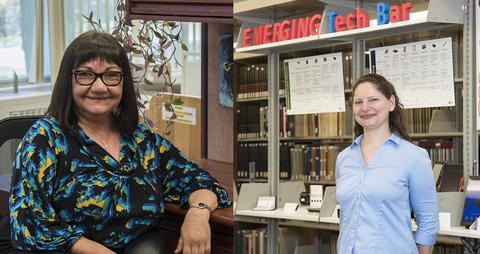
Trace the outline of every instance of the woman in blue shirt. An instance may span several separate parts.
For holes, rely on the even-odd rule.
[[[361,77],[353,86],[353,111],[355,118],[355,141],[338,155],[336,165],[336,193],[340,206],[340,233],[338,241],[338,250],[340,254],[354,253],[359,254],[432,253],[439,225],[436,193],[430,159],[425,150],[407,141],[409,137],[405,127],[403,108],[392,84],[378,74],[368,74]],[[414,240],[412,234],[411,212],[413,208],[418,226]]]

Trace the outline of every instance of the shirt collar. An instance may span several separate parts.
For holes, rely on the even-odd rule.
[[[401,139],[397,134],[393,133],[392,134],[389,138],[388,138],[386,142],[389,141],[390,141],[398,147],[400,145]],[[351,148],[355,147],[356,146],[360,146],[360,143],[363,138],[364,134],[362,134],[356,138],[353,142],[351,146]]]

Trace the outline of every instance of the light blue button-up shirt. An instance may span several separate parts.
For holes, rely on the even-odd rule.
[[[436,234],[439,228],[438,210],[437,199],[431,164],[428,154],[425,150],[412,144],[393,133],[390,138],[381,146],[368,166],[366,167],[361,152],[360,145],[363,135],[359,136],[353,143],[338,155],[336,165],[336,195],[340,205],[340,232],[337,249],[339,254],[373,254],[418,253],[415,242],[424,245],[433,245],[436,241]],[[412,207],[416,217],[418,227],[414,240],[412,235],[411,216]]]

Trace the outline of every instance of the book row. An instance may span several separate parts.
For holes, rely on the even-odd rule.
[[[352,116],[350,109],[345,112],[339,112],[312,114],[286,115],[286,106],[281,102],[279,112],[279,134],[280,138],[291,137],[334,137],[347,135],[351,135],[352,131],[352,126],[351,122]],[[256,105],[244,105],[237,108],[238,119],[237,130],[237,139],[262,138],[266,138],[268,134],[268,106]]]
[[[454,111],[450,108],[446,107],[436,107],[432,108],[405,109],[405,116],[406,126],[408,133],[426,133],[433,132],[439,127],[445,131],[455,131],[455,126],[451,125],[455,123]],[[433,127],[431,126],[433,121]]]
[[[323,145],[319,146],[310,144],[296,144],[292,142],[280,142],[280,161],[279,176],[281,180],[321,181],[334,181],[335,171],[335,163],[338,153],[342,147],[331,145]],[[240,143],[238,148],[237,179],[265,179],[268,177],[267,146],[267,142],[253,142],[251,143]]]
[[[265,63],[257,64],[247,65],[239,64],[238,91],[237,99],[248,99],[264,97],[268,96],[268,81],[267,74],[268,76],[267,66],[266,62]],[[280,70],[280,74],[279,95],[285,95],[285,88],[283,62],[282,62]]]
[[[292,254],[297,253],[302,254],[319,253],[315,251],[314,240],[315,234],[314,229],[281,227],[278,230],[278,254]],[[268,249],[267,239],[268,237],[267,228],[263,227],[255,229],[244,229],[236,231],[236,253],[241,254],[266,254]],[[330,243],[328,244],[319,245],[322,249],[322,253],[330,253]]]
[[[279,107],[279,134],[280,138],[291,137],[335,137],[339,136],[352,135],[352,122],[353,118],[352,113],[351,106],[347,107],[345,112],[340,112],[309,114],[287,115],[286,110],[286,105],[282,102]],[[453,132],[456,130],[455,126],[454,111],[443,108],[421,108],[417,109],[409,109],[405,110],[405,115],[406,125],[408,133],[426,133],[442,131],[443,132]],[[262,105],[240,105],[237,109],[237,139],[262,138],[266,138],[268,133],[268,106]],[[442,115],[447,115],[448,118],[437,119]]]
[[[267,254],[267,228],[258,228],[256,229],[250,229],[238,230],[236,236],[237,241],[236,246],[236,253],[249,254]]]
[[[303,229],[279,227],[279,233],[278,250],[280,254],[286,254],[299,253],[303,254],[318,253],[336,253],[336,239],[331,239],[329,243],[318,243],[317,245],[320,250],[314,245],[314,234],[311,229]],[[267,228],[263,227],[255,229],[244,229],[236,231],[236,254],[264,254],[268,253]],[[463,254],[465,249],[464,246],[458,245],[451,245],[439,244],[437,243],[434,247],[433,254]]]
[[[335,165],[337,156],[340,151],[348,145],[325,145],[303,144],[297,144],[293,142],[280,142],[280,157],[279,176],[281,180],[320,181],[335,181]],[[238,144],[237,161],[237,179],[267,179],[268,175],[268,146],[267,142],[246,142]],[[414,141],[414,143],[426,149],[429,153],[432,163],[445,162],[458,162],[454,152],[453,141]]]
[[[417,145],[426,149],[429,154],[432,163],[451,162],[460,162],[459,158],[455,158],[455,155],[453,141],[413,141],[413,143]]]

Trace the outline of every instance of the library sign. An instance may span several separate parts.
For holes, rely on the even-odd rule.
[[[322,18],[321,14],[316,14],[310,17],[286,20],[272,24],[264,25],[253,28],[246,28],[243,32],[243,47],[258,45],[306,37],[319,34],[320,28],[320,22]],[[329,33],[351,30],[368,27],[370,22],[369,15],[363,11],[363,8],[356,8],[356,12],[347,14],[347,16],[341,15],[336,11],[328,12],[325,15],[328,20],[329,28],[328,26]],[[393,5],[391,6],[387,3],[377,3],[377,25],[392,23],[409,20],[410,9],[413,8],[413,3],[408,2],[401,5]]]

